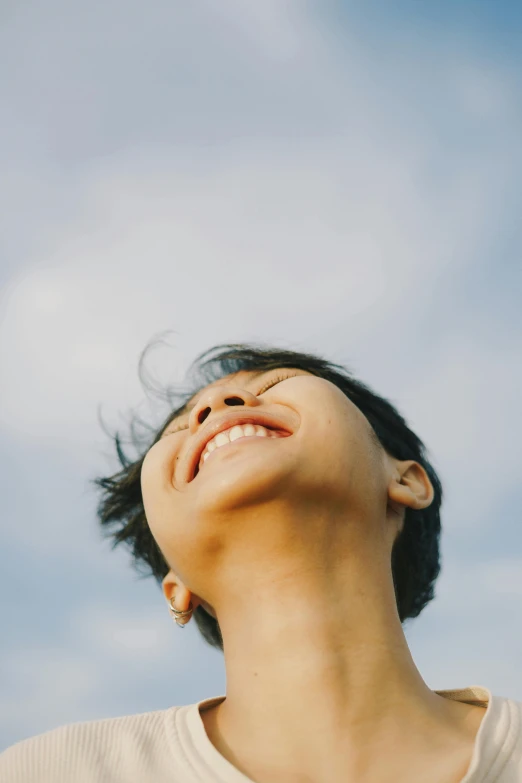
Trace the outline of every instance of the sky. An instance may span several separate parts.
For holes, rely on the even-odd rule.
[[[0,567],[0,748],[67,723],[146,712],[226,693],[223,654],[204,643],[193,621],[182,632],[173,624],[155,580],[139,578],[126,551],[112,551],[99,530],[92,477],[115,473],[119,464],[97,415],[123,433],[134,410],[157,427],[167,413],[138,381],[138,357],[152,339],[168,330],[170,337],[151,352],[146,366],[160,384],[183,385],[195,355],[219,343],[252,342],[310,352],[342,364],[396,405],[426,444],[444,485],[442,565],[435,598],[405,630],[416,665],[432,690],[484,685],[495,694],[522,701],[522,491],[521,476],[522,310],[522,144],[522,6],[509,2],[343,2],[204,0],[196,3],[51,0],[3,4],[0,29],[2,121],[0,125],[0,469],[2,492]]]

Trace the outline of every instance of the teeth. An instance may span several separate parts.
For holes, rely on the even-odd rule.
[[[230,439],[227,433],[223,432],[220,432],[215,438],[215,442],[218,447],[230,442]]]
[[[239,438],[243,437],[247,434],[255,434],[255,429],[253,433],[246,433],[246,426],[244,427],[237,425],[231,428],[228,432],[230,443],[236,440]]]
[[[207,444],[200,461],[200,467],[206,460],[212,451],[221,446],[243,437],[259,436],[257,437],[278,437],[277,433],[268,430],[261,425],[254,425],[249,423],[244,425],[235,425],[229,429],[219,433],[210,441]]]

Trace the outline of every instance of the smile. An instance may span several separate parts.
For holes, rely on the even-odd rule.
[[[220,449],[237,441],[254,441],[258,438],[272,439],[277,438],[284,437],[289,433],[284,433],[276,430],[272,430],[261,425],[245,424],[247,425],[235,425],[230,428],[219,433],[207,443],[195,472],[194,476],[195,478],[206,460],[209,459],[212,453]]]

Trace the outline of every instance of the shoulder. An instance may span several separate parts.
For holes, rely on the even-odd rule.
[[[172,707],[165,710],[68,724],[18,742],[0,753],[0,780],[4,783],[67,783],[73,780],[77,783],[94,783],[103,780],[125,781],[136,780],[136,770],[143,768],[148,773],[153,772],[158,759],[165,755],[166,741],[166,718],[176,712],[180,707]]]

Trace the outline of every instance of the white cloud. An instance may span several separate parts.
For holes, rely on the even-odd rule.
[[[109,656],[111,660],[119,665],[145,662],[151,666],[160,665],[167,666],[169,659],[175,658],[181,663],[188,663],[182,641],[175,633],[175,628],[166,607],[162,615],[157,611],[146,610],[134,604],[128,610],[106,608],[96,605],[91,605],[84,608],[79,616],[73,619],[73,637],[94,648],[104,657]],[[161,600],[158,596],[158,607]]]
[[[435,351],[423,365],[422,373],[409,378],[402,389],[401,403],[413,428],[421,434],[443,475],[446,492],[445,516],[451,516],[451,525],[462,531],[471,531],[478,525],[491,526],[495,518],[495,510],[503,501],[507,492],[517,486],[520,473],[519,447],[522,431],[517,411],[522,390],[522,368],[519,360],[520,348],[516,335],[497,330],[488,344],[469,333],[440,334]]]
[[[522,701],[522,673],[520,667],[522,651],[522,629],[520,603],[522,587],[522,558],[516,555],[490,558],[486,551],[480,560],[465,562],[450,555],[436,584],[436,598],[412,624],[406,632],[416,664],[430,686],[435,689],[466,687],[473,684],[486,686],[495,694]]]
[[[361,141],[358,157],[341,145],[325,151],[310,143],[298,154],[275,149],[268,160],[266,150],[188,166],[176,160],[151,160],[147,174],[126,154],[112,164],[103,163],[85,180],[87,212],[79,213],[52,248],[46,248],[32,272],[13,279],[4,301],[0,357],[8,382],[0,389],[2,426],[68,442],[89,439],[97,427],[95,410],[98,402],[127,403],[140,393],[135,373],[138,354],[152,334],[173,326],[185,351],[198,342],[273,335],[300,342],[313,340],[317,330],[343,324],[349,343],[362,347],[369,334],[394,319],[396,329],[406,330],[430,303],[430,293],[452,262],[450,275],[470,263],[484,238],[488,198],[476,195],[477,170],[470,179],[469,189],[462,175],[455,195],[443,194],[444,205],[451,204],[452,214],[444,213],[444,230],[437,210],[443,204],[422,203],[415,180],[416,165],[406,153],[401,164],[389,162],[386,150],[376,155]]]
[[[514,599],[513,606],[517,604],[519,611],[519,618],[522,619],[522,613],[520,601],[522,598],[522,557],[518,556],[488,562],[486,568],[481,569],[481,577],[486,587],[491,593],[504,597],[508,596]],[[522,643],[522,624],[517,624],[520,634],[520,638]]]
[[[303,39],[309,46],[313,31],[307,11],[303,12],[303,6],[295,0],[266,0],[262,3],[245,4],[238,0],[227,0],[223,2],[216,0],[209,0],[207,4],[213,11],[217,18],[234,32],[234,38],[246,40],[249,46],[254,46],[257,53],[284,63],[291,62],[304,47]]]
[[[181,632],[173,623],[165,609],[164,615],[153,608],[149,611],[136,600],[128,610],[122,610],[113,597],[113,607],[77,602],[69,613],[70,625],[66,632],[52,642],[36,641],[25,648],[18,644],[16,649],[4,649],[0,662],[2,677],[2,710],[0,714],[0,750],[21,739],[70,723],[167,708],[172,704],[188,704],[225,691],[224,663],[221,653],[210,649],[202,640],[193,621]]]
[[[18,649],[4,652],[1,663],[3,680],[0,731],[3,743],[13,737],[22,738],[72,721],[71,716],[79,706],[84,708],[84,717],[102,717],[95,710],[96,698],[101,699],[105,674],[89,656],[56,646],[37,644],[28,649]]]
[[[518,555],[511,556],[484,558],[480,560],[463,562],[452,557],[445,564],[437,585],[437,600],[434,605],[436,614],[441,618],[459,618],[468,611],[478,617],[480,614],[507,613],[518,604],[522,590],[522,557]],[[515,623],[516,631],[522,643],[522,625]]]

